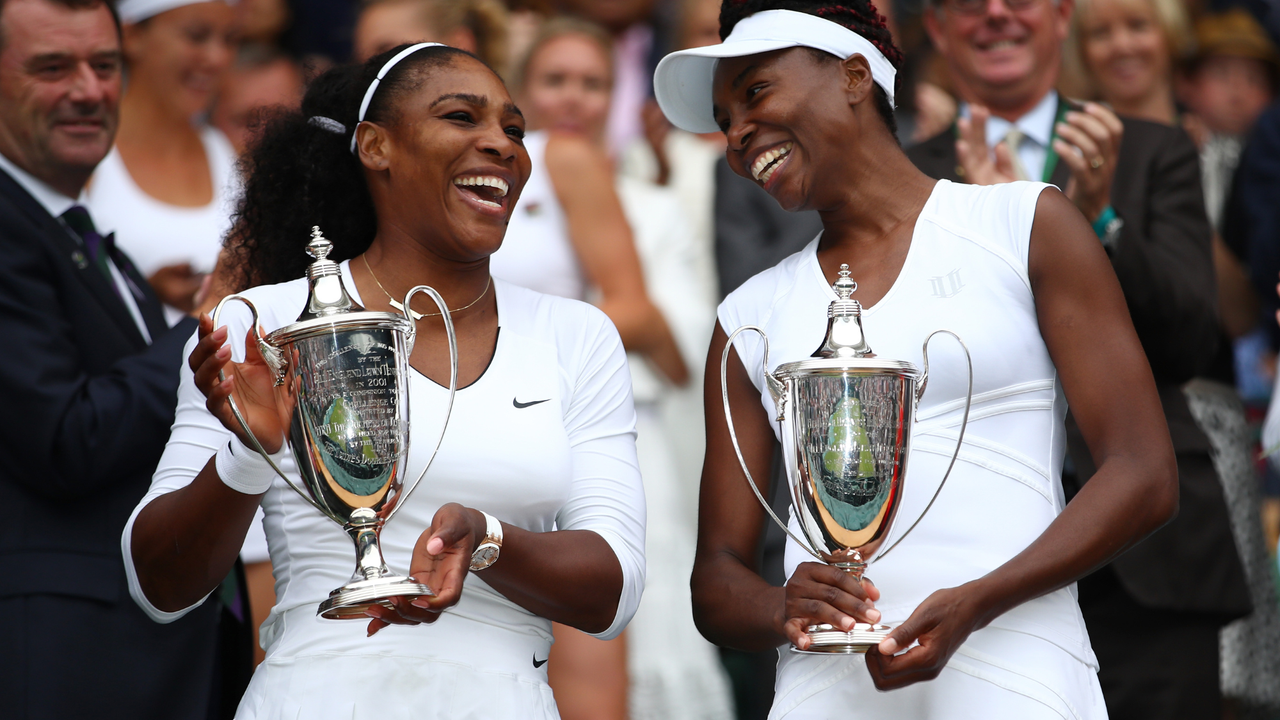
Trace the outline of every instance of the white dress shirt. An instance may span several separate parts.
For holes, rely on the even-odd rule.
[[[1034,181],[1047,181],[1043,176],[1046,158],[1053,134],[1059,96],[1056,91],[1050,91],[1036,106],[1013,123],[992,114],[987,121],[985,130],[987,144],[993,154],[995,146],[1004,140],[1010,129],[1016,126],[1024,134],[1024,139],[1017,151],[1018,157],[1027,174],[1027,179]],[[969,105],[963,104],[960,110],[961,117],[969,118]]]
[[[60,222],[77,243],[83,245],[83,241],[77,233],[66,226],[61,216],[75,205],[85,206],[87,201],[83,188],[78,199],[68,197],[20,168],[4,155],[0,153],[0,169],[6,172],[44,208],[49,214]],[[141,314],[134,294],[134,290],[110,257],[108,257],[108,265],[117,293],[122,299],[141,334],[147,343],[151,344],[151,337]],[[105,236],[110,231],[99,227],[98,231]]]

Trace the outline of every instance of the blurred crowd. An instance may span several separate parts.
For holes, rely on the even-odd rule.
[[[165,304],[170,325],[197,308],[225,280],[215,272],[232,220],[244,153],[279,109],[299,107],[307,81],[334,64],[361,61],[406,42],[437,41],[473,52],[503,76],[528,121],[534,170],[493,266],[494,275],[550,293],[593,301],[617,324],[631,360],[649,517],[649,588],[625,637],[605,643],[560,626],[548,670],[564,718],[764,718],[771,703],[774,656],[714,648],[696,632],[689,600],[702,455],[702,372],[718,301],[748,278],[801,248],[821,229],[814,213],[785,213],[754,184],[728,171],[723,134],[696,135],[672,128],[653,100],[652,70],[667,51],[719,43],[719,0],[218,0],[197,3],[121,2],[126,81],[115,144],[88,184],[87,206],[99,228],[108,228]],[[968,181],[981,182],[975,167],[997,179],[1051,179],[1055,167],[1044,158],[1025,168],[1020,138],[977,128],[991,104],[965,71],[959,24],[1051,3],[1067,7],[1065,32],[1049,32],[1045,57],[1061,67],[1047,76],[1063,98],[1102,104],[1119,116],[1180,129],[1198,152],[1198,200],[1210,230],[1213,284],[1204,290],[1216,312],[1214,357],[1179,381],[1221,491],[1243,576],[1243,601],[1213,611],[1225,712],[1235,717],[1280,717],[1280,611],[1276,551],[1280,530],[1280,473],[1267,463],[1261,428],[1276,391],[1280,262],[1280,4],[1270,0],[903,0],[877,6],[905,57],[895,113],[899,141],[906,148],[934,141],[956,149],[947,161]],[[251,536],[243,550],[243,595],[256,628],[275,600],[264,537]],[[1072,146],[1052,155],[1064,167],[1105,157],[1063,131]],[[1180,208],[1149,205],[1129,226],[1181,223]],[[781,585],[782,535],[771,527],[763,567]],[[1118,171],[1100,187],[1114,198],[1152,180]],[[1119,231],[1105,199],[1090,219],[1103,242]],[[1184,583],[1218,577],[1210,568],[1184,567]],[[983,51],[1021,40],[995,37]],[[1143,142],[1128,126],[1120,144]]]

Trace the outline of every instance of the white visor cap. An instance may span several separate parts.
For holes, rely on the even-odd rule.
[[[117,5],[117,11],[123,24],[134,24],[168,11],[185,6],[218,0],[121,0]],[[228,5],[235,5],[237,0],[220,0]]]
[[[712,96],[714,76],[719,59],[753,55],[794,47],[807,47],[821,50],[841,59],[860,53],[868,60],[874,82],[880,86],[893,107],[896,70],[886,57],[866,38],[838,24],[813,15],[789,10],[769,10],[756,13],[738,22],[724,43],[674,52],[664,57],[655,69],[654,86],[656,98],[662,110],[673,125],[689,132],[708,133],[720,131],[712,111]]]

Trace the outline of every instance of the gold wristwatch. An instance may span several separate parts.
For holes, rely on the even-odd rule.
[[[486,521],[486,533],[481,543],[473,553],[470,563],[470,571],[476,571],[483,570],[491,566],[498,559],[503,539],[503,534],[500,521],[488,513],[481,511]]]

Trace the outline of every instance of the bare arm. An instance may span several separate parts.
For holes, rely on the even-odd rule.
[[[868,666],[879,689],[889,689],[936,677],[956,648],[973,632],[1012,608],[1064,586],[1105,564],[1175,516],[1178,502],[1177,474],[1173,451],[1149,366],[1127,313],[1124,298],[1106,256],[1081,216],[1059,192],[1050,189],[1041,194],[1031,237],[1029,269],[1041,332],[1059,373],[1069,403],[1098,467],[1098,472],[1035,542],[996,570],[961,587],[936,591],[868,657]],[[915,641],[921,644],[900,655],[892,656]]]
[[[684,384],[688,378],[688,372],[669,327],[646,293],[641,266],[632,235],[614,188],[614,180],[607,159],[587,141],[572,137],[556,135],[547,143],[546,164],[557,196],[564,210],[571,242],[590,282],[601,290],[603,299],[600,307],[612,320],[628,349],[646,354],[673,383]]]
[[[803,628],[814,621],[849,628],[855,620],[874,623],[880,616],[873,603],[880,595],[872,584],[861,585],[847,573],[825,564],[801,563],[784,588],[771,586],[760,576],[759,553],[766,515],[748,485],[731,444],[721,398],[720,359],[727,340],[726,332],[717,324],[708,355],[704,395],[707,441],[699,507],[698,541],[692,580],[694,619],[701,633],[715,644],[749,651],[771,649],[787,641],[804,643]],[[735,351],[730,353],[727,385],[736,433],[746,463],[762,494],[767,497],[775,438],[756,391]]]

